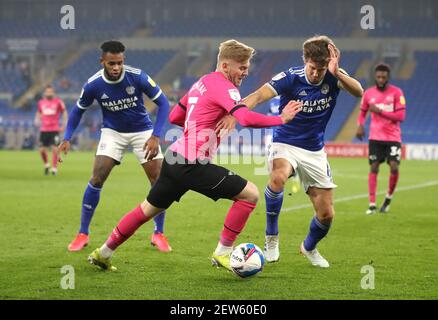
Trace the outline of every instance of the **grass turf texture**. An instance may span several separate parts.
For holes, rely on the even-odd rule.
[[[0,237],[2,248],[0,259],[0,299],[438,299],[438,271],[436,267],[438,262],[436,233],[438,224],[437,205],[438,184],[396,192],[389,214],[364,215],[368,205],[367,196],[335,203],[336,217],[328,237],[317,246],[332,265],[325,271],[311,266],[306,259],[298,254],[299,245],[306,235],[313,212],[303,191],[289,197],[285,191],[283,208],[290,210],[280,213],[281,257],[279,263],[267,265],[262,273],[251,279],[242,280],[224,270],[211,267],[209,258],[216,245],[230,201],[221,200],[216,203],[194,192],[188,193],[168,210],[165,231],[174,250],[168,254],[160,253],[149,244],[154,223],[148,222],[115,254],[113,262],[119,270],[113,273],[103,272],[87,264],[86,257],[93,249],[100,246],[123,215],[143,200],[150,188],[145,175],[132,154],[127,154],[121,166],[115,168],[103,188],[100,202],[91,225],[91,241],[84,251],[73,253],[67,252],[67,246],[78,230],[82,197],[92,169],[93,153],[74,152],[69,154],[56,177],[43,175],[43,168],[38,152],[18,152],[0,151]],[[335,199],[367,194],[367,159],[331,159],[332,172],[339,187],[335,190]],[[258,185],[261,195],[261,200],[236,244],[250,241],[263,248],[265,224],[263,191],[267,180],[267,175],[255,175],[253,165],[225,165]],[[403,161],[398,188],[403,188],[437,180],[438,162]],[[371,264],[375,271],[375,290],[361,289],[361,267]],[[75,271],[75,290],[61,289],[61,268],[65,265],[72,265]],[[378,204],[382,204],[388,181],[388,167],[382,165],[378,182]],[[301,205],[305,207],[290,209]]]

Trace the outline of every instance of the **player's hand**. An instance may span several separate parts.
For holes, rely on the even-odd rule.
[[[143,146],[143,151],[145,151],[145,159],[148,161],[152,160],[154,158],[158,155],[159,149],[159,144],[160,138],[152,135],[145,143],[144,148]]]
[[[225,136],[233,130],[235,129],[236,123],[236,119],[232,116],[230,115],[226,115],[218,122],[216,126],[215,131],[216,136],[221,137],[221,138]]]
[[[359,125],[357,129],[356,136],[358,139],[362,141],[365,135],[365,129],[363,125]]]
[[[302,110],[303,103],[293,100],[291,100],[284,108],[282,111],[281,116],[283,123],[287,123],[291,121],[295,116],[296,114]]]
[[[61,155],[61,153],[64,153],[66,156],[69,151],[71,146],[70,141],[63,140],[58,147],[57,154],[58,152],[58,162],[62,163],[63,161]]]
[[[377,106],[373,104],[370,104],[369,107],[369,111],[372,112],[377,113],[381,113],[383,110]]]
[[[338,75],[339,69],[340,52],[338,48],[337,48],[331,44],[329,44],[328,47],[329,52],[330,56],[330,60],[328,65],[328,69],[330,73],[336,76]]]

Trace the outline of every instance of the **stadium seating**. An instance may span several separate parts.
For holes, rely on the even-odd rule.
[[[0,19],[0,38],[40,38],[44,37],[61,38],[69,37],[72,38],[79,38],[83,40],[101,39],[119,37],[132,34],[140,25],[140,21],[135,19],[128,19],[114,28],[114,23],[112,20],[104,19],[97,21],[93,19],[84,19],[78,18],[75,22],[75,30],[65,30],[61,28],[58,19],[37,20],[31,19],[27,20],[23,20],[18,23],[12,19]]]
[[[5,92],[12,93],[13,97],[16,97],[26,89],[28,85],[28,79],[26,79],[26,76],[20,68],[19,64],[12,63],[10,64],[4,64],[1,69],[0,82],[0,93]]]
[[[407,103],[406,116],[406,120],[402,125],[402,136],[404,142],[417,142],[428,143],[437,142],[438,136],[438,129],[437,124],[438,122],[436,80],[436,76],[438,69],[436,62],[438,58],[438,53],[434,52],[418,52],[414,55],[417,61],[417,66],[411,80],[393,81],[395,85],[401,87],[405,94]]]
[[[265,21],[261,19],[247,18],[243,17],[238,19],[228,19],[224,18],[211,20],[207,19],[199,21],[191,19],[171,21],[162,21],[157,23],[153,30],[153,36],[160,37],[180,37],[184,36],[201,37],[225,36],[226,37],[246,37],[250,36],[273,37],[292,37],[301,36],[318,33],[321,28],[321,24],[323,24],[323,29],[326,33],[338,36],[346,36],[351,31],[351,27],[343,21],[335,22],[333,20],[319,21],[318,25],[311,24],[302,17],[301,20],[295,21],[292,28],[288,18]],[[269,28],[265,27],[269,24]]]

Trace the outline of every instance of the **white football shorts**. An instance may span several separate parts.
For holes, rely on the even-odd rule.
[[[309,187],[315,187],[325,189],[330,189],[338,187],[333,181],[333,177],[332,177],[329,163],[327,159],[327,155],[323,149],[315,152],[307,150],[294,146],[282,143],[273,142],[269,146],[268,152],[269,172],[272,170],[272,163],[274,159],[284,159],[288,161],[294,169],[296,175],[297,173],[306,193]]]
[[[101,128],[101,137],[97,148],[96,155],[102,155],[107,156],[119,162],[120,163],[127,148],[131,146],[133,151],[141,165],[142,164],[147,162],[145,158],[146,153],[143,149],[145,142],[151,137],[153,130],[131,133],[121,133],[108,128]],[[160,159],[164,159],[160,147],[159,148],[159,152],[153,160]]]

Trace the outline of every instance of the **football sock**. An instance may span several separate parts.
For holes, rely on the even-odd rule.
[[[99,252],[102,258],[107,259],[111,257],[114,251],[115,250],[110,249],[106,244],[105,242],[100,249],[100,251]]]
[[[327,225],[320,222],[315,216],[312,220],[310,225],[309,232],[304,242],[304,248],[308,251],[314,250],[318,242],[326,236],[329,230],[331,225]]]
[[[233,204],[229,210],[224,223],[224,227],[221,234],[220,243],[224,246],[231,247],[238,236],[244,227],[250,215],[256,206],[256,203],[246,202],[248,201],[236,200]]]
[[[375,204],[376,202],[376,198],[377,180],[377,173],[370,172],[368,178],[369,199],[370,204]]]
[[[88,183],[87,187],[84,193],[82,204],[81,225],[79,233],[89,234],[89,227],[96,208],[99,202],[100,196],[101,188],[97,188]]]
[[[399,171],[391,171],[390,178],[389,176],[389,181],[388,196],[386,197],[390,198],[394,192],[399,178]]]
[[[278,235],[278,220],[283,200],[283,191],[279,192],[272,191],[268,185],[265,190],[266,214],[266,235]]]
[[[164,225],[165,215],[165,211],[163,211],[163,212],[155,216],[153,220],[154,220],[155,227],[154,228],[154,232],[155,234],[160,233],[164,233]]]
[[[57,168],[58,158],[57,153],[56,151],[52,151],[52,168],[56,169]]]
[[[45,150],[41,150],[40,153],[41,157],[43,161],[47,168],[48,164],[48,156],[46,151]]]
[[[106,242],[107,247],[114,251],[118,247],[134,234],[137,229],[150,219],[143,212],[139,204],[137,207],[128,213],[120,220],[118,224],[113,230]]]
[[[224,255],[232,252],[233,247],[231,246],[225,246],[220,243],[222,242],[219,242],[216,249],[214,253],[216,255]]]

